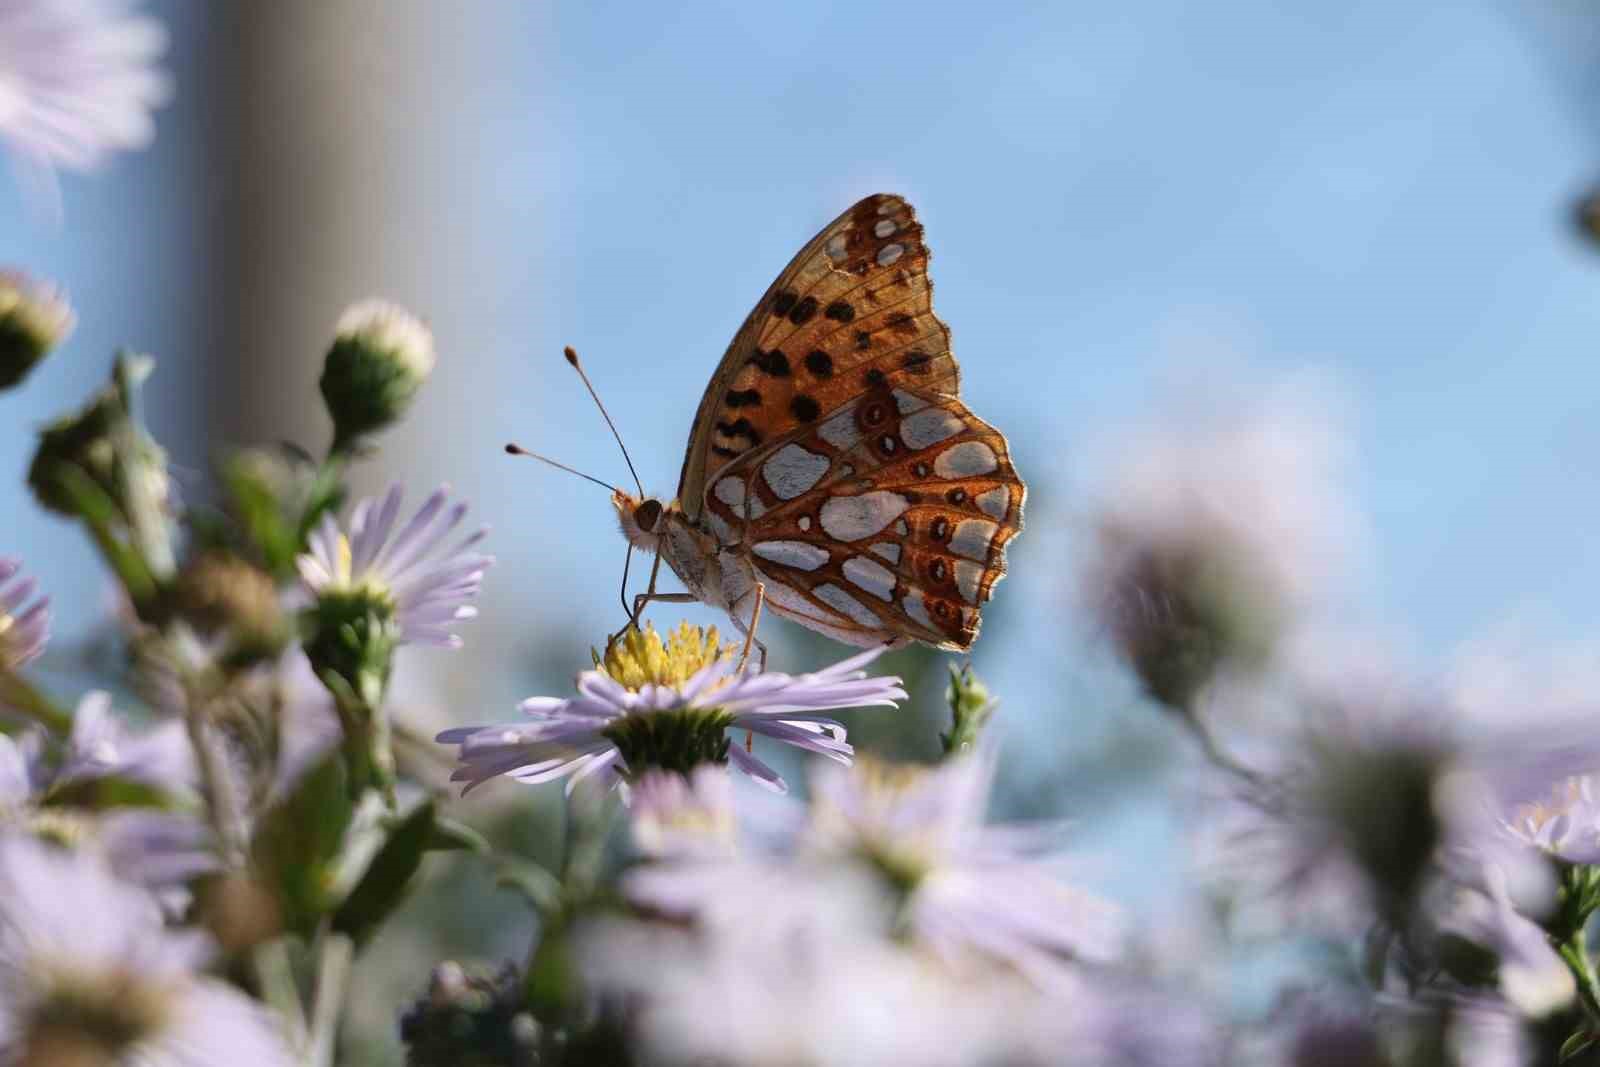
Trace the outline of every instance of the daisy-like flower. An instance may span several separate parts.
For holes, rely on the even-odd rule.
[[[99,693],[86,697],[74,719],[74,732],[58,765],[46,758],[43,733],[33,729],[15,739],[0,734],[0,836],[22,833],[74,850],[87,850],[100,856],[118,876],[162,893],[174,891],[217,864],[208,829],[190,813],[131,807],[96,810],[73,806],[69,789],[99,778],[114,777],[161,786],[188,785],[195,776],[187,739],[180,726],[175,733],[163,727],[139,737],[128,734],[109,714],[109,700]]]
[[[19,577],[21,570],[20,561],[0,557],[0,669],[14,669],[37,657],[48,641],[50,617],[48,598],[35,597],[36,581],[28,577]]]
[[[1070,959],[1104,961],[1113,958],[1122,946],[1123,924],[1117,907],[1061,880],[1044,857],[1053,842],[1050,827],[986,826],[983,820],[994,772],[993,753],[981,752],[929,767],[865,761],[853,768],[819,767],[812,779],[813,802],[805,846],[823,855],[842,855],[869,862],[905,894],[901,919],[907,933],[953,964],[969,963],[973,958],[1000,960],[1042,985],[1063,979]]]
[[[1581,865],[1600,863],[1600,799],[1596,795],[1594,775],[1581,775],[1568,778],[1556,784],[1543,800],[1519,805],[1500,825],[1514,839],[1538,849],[1568,864]]]
[[[730,744],[728,730],[746,730],[847,764],[853,753],[843,725],[822,712],[853,707],[890,706],[907,697],[898,678],[869,678],[863,670],[883,649],[872,649],[814,673],[797,675],[736,669],[736,646],[721,644],[715,627],[704,630],[683,623],[664,643],[653,627],[625,632],[577,681],[577,698],[534,697],[520,705],[533,722],[459,728],[441,732],[438,742],[459,745],[459,765],[452,778],[466,783],[464,792],[501,775],[532,783],[570,776],[570,784],[596,774],[608,784],[635,779],[651,767],[687,775],[698,765],[730,763],[762,784],[782,792],[788,787],[777,772],[740,745]]]
[[[701,764],[686,775],[657,769],[646,770],[632,785],[629,802],[629,819],[635,845],[643,855],[658,859],[677,857],[711,857],[732,854],[736,849],[738,827],[734,812],[731,780],[726,769],[714,764]]]
[[[336,324],[336,336],[326,358],[319,386],[335,426],[335,451],[347,450],[365,437],[393,423],[406,411],[419,388],[431,374],[435,361],[434,339],[428,327],[405,309],[382,300],[367,300],[348,307]]]
[[[15,386],[53,349],[70,334],[75,324],[75,316],[69,304],[56,288],[35,281],[19,271],[0,270],[0,390]]]
[[[151,111],[169,99],[171,83],[155,63],[167,44],[164,30],[154,19],[130,13],[127,0],[0,0],[0,136],[18,159],[46,179],[56,167],[87,172],[115,151],[144,148],[155,136]]]
[[[72,718],[72,728],[60,766],[54,775],[53,789],[73,783],[114,777],[170,789],[189,788],[197,781],[198,773],[187,732],[182,723],[170,719],[142,733],[130,730],[125,720],[113,712],[110,694],[96,690],[82,698]]]
[[[476,616],[476,609],[467,603],[477,595],[483,575],[494,559],[474,549],[488,531],[482,527],[454,546],[436,554],[434,550],[459,525],[468,508],[464,502],[450,503],[446,487],[434,492],[411,519],[396,529],[403,496],[396,485],[382,499],[365,498],[353,509],[347,535],[329,514],[309,539],[310,552],[297,558],[298,571],[311,598],[311,633],[305,648],[317,673],[330,668],[346,679],[355,679],[362,669],[375,666],[385,677],[393,645],[411,643],[457,648],[462,642],[452,631],[454,623]]]
[[[165,930],[159,909],[149,894],[114,878],[92,855],[58,850],[23,836],[0,836],[0,1049],[5,1063],[131,1065],[143,1067],[187,1067],[192,1064],[234,1062],[268,1066],[293,1063],[275,1022],[256,1004],[227,984],[198,974],[213,953],[205,936]]]

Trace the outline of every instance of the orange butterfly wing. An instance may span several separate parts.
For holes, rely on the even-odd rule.
[[[910,205],[898,196],[878,194],[860,201],[811,240],[768,290],[733,340],[699,407],[680,484],[679,501],[687,518],[709,527],[723,544],[744,544],[775,611],[846,642],[863,645],[914,640],[949,648],[968,648],[979,631],[981,606],[1005,571],[1004,547],[1021,529],[1026,490],[1011,464],[1006,439],[957,400],[960,373],[949,347],[949,329],[933,314],[923,231]]]

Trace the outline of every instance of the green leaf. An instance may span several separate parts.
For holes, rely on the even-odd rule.
[[[57,789],[52,789],[45,800],[45,805],[102,811],[111,808],[128,807],[166,809],[172,806],[172,798],[161,789],[149,784],[111,776],[70,782]]]
[[[1594,1044],[1595,1036],[1584,1029],[1579,1029],[1566,1039],[1560,1049],[1558,1056],[1558,1062],[1565,1063],[1581,1055]]]
[[[338,854],[353,811],[342,758],[335,752],[301,779],[294,792],[265,815],[253,841],[254,858],[261,877],[276,889],[288,928],[307,935],[335,902],[330,898],[334,872],[332,861]]]
[[[332,919],[334,929],[348,935],[360,946],[403,900],[435,833],[436,821],[434,805],[431,800],[423,803],[393,827],[386,841]]]

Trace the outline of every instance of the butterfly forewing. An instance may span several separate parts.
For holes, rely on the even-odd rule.
[[[1011,464],[1005,438],[958,401],[959,370],[949,348],[949,330],[933,313],[923,232],[909,203],[896,196],[876,195],[856,204],[809,243],[770,288],[737,334],[702,401],[678,493],[685,515],[708,526],[724,545],[743,545],[757,573],[766,581],[771,608],[838,639],[861,645],[916,640],[951,648],[968,648],[978,633],[980,606],[1005,571],[1004,546],[1021,528],[1025,489]]]

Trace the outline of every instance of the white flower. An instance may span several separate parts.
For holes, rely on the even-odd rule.
[[[578,698],[534,697],[520,706],[534,722],[458,728],[439,733],[438,742],[459,745],[459,766],[452,779],[467,783],[464,792],[501,774],[530,784],[570,776],[571,783],[596,774],[609,785],[653,767],[686,774],[700,764],[728,762],[763,784],[780,791],[787,787],[776,771],[737,744],[730,744],[728,730],[745,730],[845,763],[853,755],[842,724],[820,713],[843,708],[892,705],[907,696],[896,678],[869,678],[862,669],[884,650],[872,649],[814,673],[797,675],[736,669],[732,646],[721,646],[714,627],[706,631],[683,624],[664,644],[653,628],[629,631],[609,648],[604,662],[578,676]]]
[[[112,152],[146,147],[155,134],[151,112],[169,98],[170,82],[155,64],[167,41],[162,27],[152,18],[127,13],[131,5],[121,0],[0,0],[0,137],[22,161],[46,172],[57,167],[79,171],[91,170]]]
[[[268,1066],[293,1063],[274,1021],[255,1003],[230,986],[197,973],[212,955],[204,935],[165,930],[159,908],[148,894],[114,878],[90,855],[59,850],[22,836],[0,836],[0,1045],[6,1063],[91,1063],[127,1067],[190,1067],[195,1064],[235,1063]]]
[[[403,497],[397,485],[380,500],[363,498],[352,511],[348,537],[330,514],[309,537],[309,552],[296,559],[300,575],[309,593],[319,601],[351,600],[392,613],[402,642],[458,648],[462,641],[451,631],[454,623],[477,615],[467,602],[477,596],[485,572],[495,559],[472,550],[488,532],[482,527],[457,545],[434,556],[430,554],[463,518],[468,506],[459,502],[446,508],[450,495],[445,487],[434,492],[402,528],[394,530]]]
[[[113,712],[109,693],[94,690],[81,700],[73,716],[71,730],[61,762],[52,782],[52,788],[111,776],[176,791],[192,787],[199,777],[190,740],[182,723],[171,718],[144,732],[130,730],[125,720]]]

